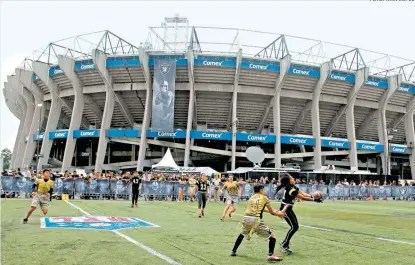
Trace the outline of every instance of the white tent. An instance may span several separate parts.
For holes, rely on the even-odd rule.
[[[175,162],[172,156],[170,149],[168,148],[164,156],[160,162],[154,165],[152,165],[152,169],[157,170],[178,170],[179,167],[178,166]]]

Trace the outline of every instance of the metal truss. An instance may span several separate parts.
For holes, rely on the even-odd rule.
[[[96,48],[108,55],[130,55],[135,54],[135,55],[139,54],[139,48],[127,41],[116,35],[110,31],[106,30],[103,35]]]
[[[191,35],[190,39],[190,43],[189,46],[192,47],[193,51],[197,53],[202,53],[201,45],[200,44],[195,27],[192,27]]]
[[[366,65],[359,49],[357,48],[354,49],[350,51],[333,58],[331,60],[333,64],[333,68],[339,70],[357,71],[361,69],[366,67]]]
[[[61,45],[53,43],[51,43],[47,45],[47,47],[39,54],[34,54],[34,60],[46,63],[50,65],[56,64],[58,56],[59,55],[61,55],[75,59],[81,58],[85,58],[90,56],[89,54],[78,51],[75,50],[71,48],[65,47]]]
[[[410,82],[415,82],[415,62],[413,62],[407,64],[390,69],[381,71],[374,74],[375,75],[384,76],[388,76],[396,74],[401,74],[403,79],[403,81]]]
[[[281,35],[275,40],[256,54],[254,57],[257,57],[267,59],[278,59],[276,60],[283,58],[287,55],[289,55],[289,51],[286,43],[284,35]]]

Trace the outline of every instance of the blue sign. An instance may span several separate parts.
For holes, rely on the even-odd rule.
[[[313,69],[309,68],[297,67],[291,66],[288,71],[289,74],[301,75],[305,76],[314,77],[320,77],[320,71],[318,70]]]
[[[355,77],[354,75],[350,75],[341,73],[333,73],[335,72],[331,73],[329,77],[331,80],[340,81],[351,83],[355,83]]]
[[[33,74],[32,79],[34,81],[38,80],[39,78],[38,79],[37,75]]]
[[[95,69],[96,67],[96,65],[92,62],[88,63],[76,63],[75,66],[75,70],[77,71],[81,71]]]
[[[407,146],[403,145],[396,145],[392,144],[390,150],[391,153],[404,154],[408,154],[408,150]]]
[[[109,129],[108,131],[107,129],[106,135],[107,133],[107,137],[124,137],[125,133],[124,130],[120,129]]]
[[[415,87],[407,84],[402,84],[398,89],[398,91],[406,92],[408,93],[415,94]]]
[[[68,138],[68,131],[57,131],[53,132],[49,132],[49,139],[64,139]]]
[[[275,143],[276,141],[276,136],[274,135],[269,135],[255,134],[241,133],[237,133],[236,135],[236,139],[237,141],[254,142],[271,143]]]
[[[47,217],[41,218],[41,228],[52,228],[75,229],[102,230],[112,231],[129,228],[146,227],[160,227],[153,224],[144,221],[137,218],[127,217],[117,217],[95,216],[80,216],[78,217]]]
[[[369,81],[368,79],[365,84],[368,86],[377,87],[385,89],[389,88],[388,87],[388,83],[384,81],[376,79],[370,78],[369,77]]]
[[[223,60],[205,59],[194,59],[194,65],[196,66],[215,67],[231,67],[236,68],[236,60]]]
[[[384,150],[384,146],[378,143],[360,142],[357,141],[357,142],[356,146],[357,150],[363,150],[370,151],[383,152]]]
[[[154,138],[186,138],[186,131],[179,130],[174,132],[158,132],[150,131],[151,130],[147,131],[147,137]]]
[[[241,68],[246,69],[254,70],[258,70],[274,72],[280,72],[280,67],[279,65],[271,64],[267,64],[256,62],[242,61],[241,66]]]
[[[44,133],[39,133],[41,134],[33,134],[33,138],[35,141],[42,140],[43,140],[44,136]]]
[[[125,137],[134,138],[139,138],[141,136],[141,132],[140,130],[132,129],[126,129],[125,132]]]
[[[176,66],[187,67],[188,65],[188,60],[186,59],[179,59],[177,60],[176,61]]]
[[[281,143],[284,144],[302,145],[311,146],[315,146],[315,142],[314,138],[311,138],[298,136],[282,135],[281,138]]]
[[[49,71],[49,76],[51,76],[51,77],[58,74],[62,74],[65,72],[59,67],[52,67],[54,68],[50,68]]]
[[[350,147],[350,145],[348,141],[346,140],[332,139],[328,139],[328,138],[326,139],[322,139],[321,142],[322,147],[337,148],[345,149],[349,149]]]
[[[142,64],[140,64],[140,60],[138,58],[130,59],[121,59],[117,58],[117,59],[112,58],[108,58],[106,62],[106,66],[107,68],[126,67],[138,67]]]
[[[190,138],[194,139],[198,139],[217,140],[232,140],[232,133],[230,132],[218,132],[200,131],[191,131],[190,136]]]
[[[86,138],[95,137],[99,137],[100,130],[76,130],[74,131],[73,132],[73,138]]]

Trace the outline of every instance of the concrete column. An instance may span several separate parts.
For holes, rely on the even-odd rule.
[[[104,110],[101,124],[99,141],[98,142],[97,155],[95,163],[95,172],[101,172],[104,164],[106,151],[107,150],[108,138],[105,132],[110,128],[114,109],[115,103],[115,93],[112,88],[113,84],[113,80],[108,71],[106,67],[106,61],[107,57],[101,51],[94,49],[92,52],[92,57],[98,71],[105,82],[106,98]]]
[[[25,100],[26,109],[24,115],[25,119],[24,120],[23,130],[22,130],[18,148],[18,154],[15,160],[15,168],[23,168],[23,163],[27,142],[27,137],[29,137],[30,128],[32,123],[35,106],[33,95],[28,92],[18,80],[16,76],[9,76],[7,77],[9,85]]]
[[[353,89],[349,92],[348,97],[348,103],[346,106],[346,127],[348,140],[350,143],[350,153],[349,157],[351,170],[354,171],[358,170],[357,148],[356,145],[355,127],[354,118],[354,107],[357,95],[360,90],[364,85],[367,80],[368,76],[369,68],[364,68],[357,71],[355,77],[355,84]]]
[[[45,106],[43,105],[41,100],[36,98],[35,101],[35,106],[32,120],[28,136],[28,141],[27,141],[25,153],[23,163],[23,168],[29,168],[33,159],[35,153],[35,149],[37,146],[37,141],[35,141],[33,136],[34,134],[38,134],[40,133],[40,129],[41,123],[43,120],[45,110]]]
[[[192,128],[195,103],[194,105],[195,99],[194,82],[194,78],[193,74],[194,68],[193,64],[194,62],[193,55],[193,51],[192,47],[189,46],[187,53],[188,63],[189,88],[189,98],[188,115],[187,119],[186,138],[185,148],[184,161],[184,167],[188,167],[189,164],[190,148],[191,143],[190,134]]]
[[[237,96],[239,84],[239,79],[240,67],[242,59],[242,50],[240,49],[237,56],[236,65],[233,96],[232,107],[232,118],[231,122],[232,126],[232,140],[231,161],[231,170],[235,170],[236,164],[236,146],[237,120]]]
[[[60,99],[58,95],[59,95],[60,90],[58,86],[53,79],[50,78],[49,73],[50,67],[46,64],[38,62],[32,62],[33,71],[43,82],[48,88],[50,92],[51,96],[51,105],[49,113],[45,132],[40,153],[44,156],[39,158],[37,168],[41,169],[43,165],[47,165],[50,155],[51,148],[53,144],[53,140],[49,140],[49,132],[56,131],[60,117],[61,112],[62,108],[62,104]]]
[[[415,105],[415,96],[413,96],[411,101],[408,103],[407,108],[407,112],[404,118],[404,124],[405,130],[406,140],[408,147],[412,147],[413,148],[408,148],[410,153],[409,156],[409,162],[411,169],[411,171],[412,179],[415,180],[415,133],[414,129],[415,125],[414,126]]]
[[[319,115],[319,100],[322,89],[327,80],[331,73],[332,69],[332,62],[326,62],[321,66],[320,71],[320,78],[316,85],[314,89],[312,102],[311,109],[311,113],[312,127],[313,137],[315,140],[314,154],[315,170],[320,170],[322,165],[321,146],[320,118]]]
[[[141,132],[140,144],[139,149],[137,165],[137,171],[142,171],[143,169],[147,146],[147,131],[149,128],[151,118],[152,104],[152,85],[151,74],[150,69],[148,65],[149,59],[148,55],[144,49],[144,48],[140,47],[139,52],[140,63],[145,76],[146,84],[146,98],[144,114]]]
[[[275,168],[281,168],[281,137],[280,114],[280,96],[283,83],[291,64],[291,57],[292,56],[288,55],[282,59],[280,65],[280,74],[277,81],[273,101],[273,117],[274,133],[276,137],[275,150],[274,148],[275,162]]]
[[[74,98],[75,98],[73,106],[71,120],[68,132],[68,137],[66,143],[62,164],[62,168],[61,171],[64,172],[71,167],[73,157],[76,143],[76,138],[73,138],[73,130],[79,130],[82,119],[84,107],[84,101],[83,88],[80,81],[75,72],[75,60],[70,58],[59,55],[58,58],[58,62],[60,67],[64,72],[67,78],[71,81],[74,91]]]
[[[384,150],[379,157],[381,157],[382,169],[383,174],[387,174],[390,175],[391,169],[389,153],[389,143],[387,127],[386,112],[388,101],[397,90],[401,84],[402,78],[399,74],[395,76],[388,77],[388,89],[384,93],[379,101],[379,105],[377,113],[377,120],[378,130],[379,142],[384,145]]]

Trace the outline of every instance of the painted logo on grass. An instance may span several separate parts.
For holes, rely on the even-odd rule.
[[[137,228],[158,227],[160,226],[136,218],[128,217],[117,217],[95,216],[81,216],[79,217],[49,217],[41,218],[41,228],[52,228],[75,229],[104,230],[114,231],[117,230],[131,228]]]

